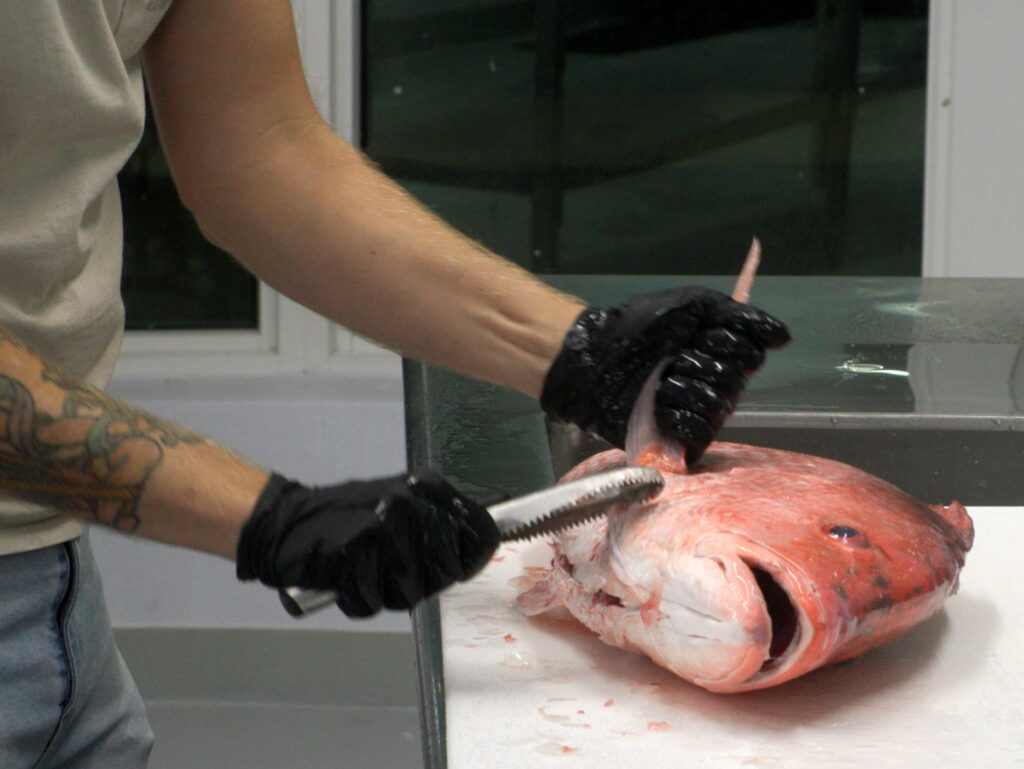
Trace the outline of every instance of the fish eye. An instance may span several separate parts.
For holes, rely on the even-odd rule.
[[[864,544],[864,538],[862,534],[858,529],[845,525],[832,525],[826,529],[827,535],[832,538],[850,544]]]

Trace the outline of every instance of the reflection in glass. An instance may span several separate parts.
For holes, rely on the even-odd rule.
[[[484,0],[422,4],[408,0],[366,0],[364,136],[368,153],[446,219],[503,254],[539,272],[728,274],[736,272],[752,235],[765,243],[764,275],[920,275],[927,9],[925,0],[807,0],[756,4],[731,0],[680,3],[675,0],[576,0],[561,3]]]

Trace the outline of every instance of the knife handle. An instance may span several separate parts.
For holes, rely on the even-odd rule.
[[[302,617],[308,614],[318,611],[335,603],[338,597],[335,592],[295,587],[279,589],[278,594],[282,605],[289,614],[294,617]]]

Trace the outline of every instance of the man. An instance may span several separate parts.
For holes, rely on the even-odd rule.
[[[539,396],[546,413],[620,443],[637,391],[658,362],[668,357],[656,403],[657,422],[697,459],[727,415],[767,349],[787,341],[786,327],[768,315],[704,289],[688,288],[638,298],[610,310],[585,307],[448,228],[326,127],[306,91],[288,0],[18,0],[0,5],[0,455],[0,763],[7,767],[143,766],[151,742],[142,707],[113,644],[80,520],[235,559],[239,578],[337,591],[341,610],[362,617],[386,608],[403,609],[482,568],[497,545],[497,532],[486,510],[434,475],[387,478],[313,489],[265,470],[189,430],[165,422],[102,394],[119,346],[123,313],[119,297],[120,217],[115,177],[141,134],[143,67],[162,143],[180,193],[206,235],[274,288],[347,327],[398,351]]]

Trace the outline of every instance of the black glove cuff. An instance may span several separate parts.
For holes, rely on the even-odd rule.
[[[274,566],[273,559],[266,556],[277,551],[276,545],[282,534],[278,521],[290,519],[284,509],[284,505],[291,489],[298,488],[299,484],[273,472],[257,500],[252,513],[242,529],[237,547],[236,564],[236,574],[239,580],[245,581],[258,579],[265,584],[275,586],[279,584]],[[281,511],[274,515],[271,511]]]
[[[567,333],[560,351],[546,374],[540,398],[542,409],[553,419],[560,422],[572,422],[583,429],[592,431],[596,419],[593,389],[596,383],[596,374],[601,368],[601,362],[593,358],[593,351],[600,348],[593,340],[602,336],[608,319],[607,310],[591,307],[584,310]]]

